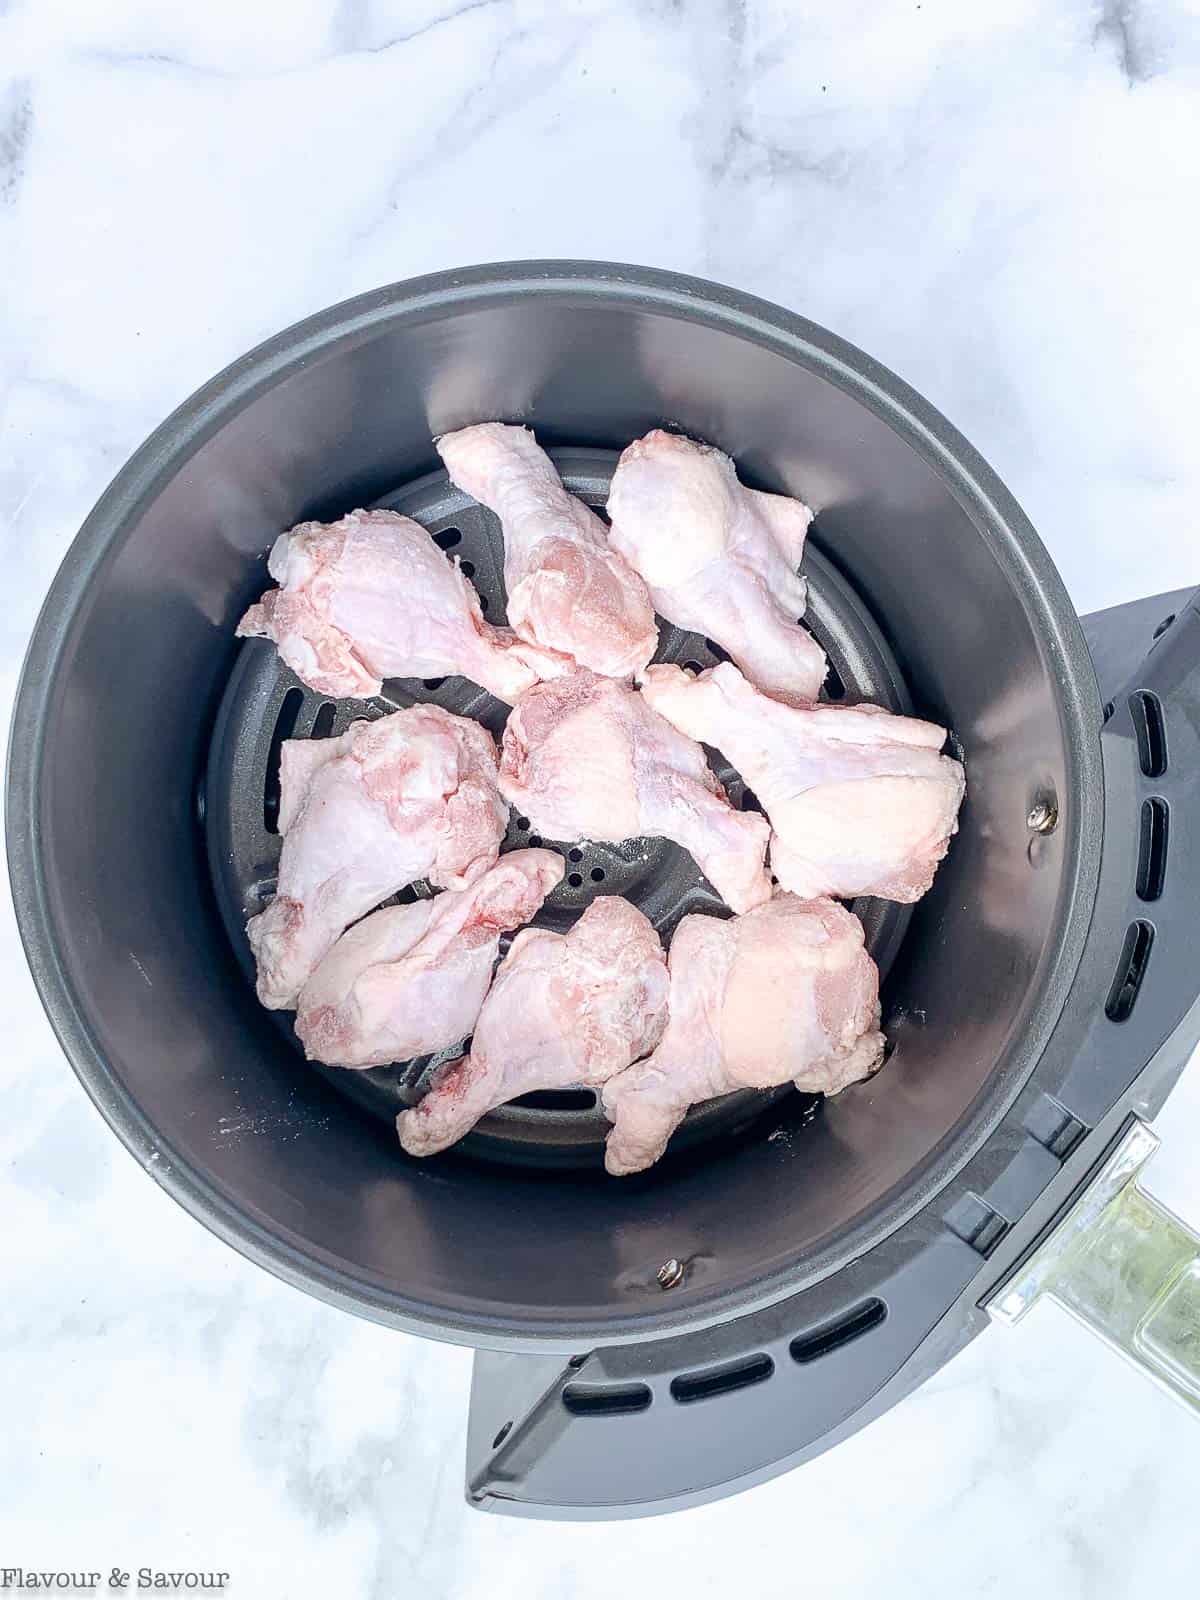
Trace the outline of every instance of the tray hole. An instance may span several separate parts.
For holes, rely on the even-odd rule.
[[[1110,1021],[1121,1022],[1127,1020],[1133,1011],[1145,974],[1154,938],[1154,929],[1151,923],[1140,919],[1133,922],[1127,930],[1121,955],[1105,1009]]]
[[[767,1353],[759,1353],[698,1372],[679,1376],[672,1380],[669,1392],[677,1402],[685,1404],[714,1397],[754,1385],[770,1378],[775,1371],[773,1359]]]
[[[450,526],[432,536],[434,541],[442,550],[447,551],[461,543],[463,535],[457,527]]]
[[[336,717],[337,707],[331,702],[325,702],[320,706],[312,726],[310,737],[314,739],[324,739],[331,736]]]
[[[487,596],[481,593],[479,597],[480,608],[482,613],[486,614],[489,608],[489,601]]]
[[[1162,706],[1158,696],[1149,691],[1138,691],[1130,697],[1129,704],[1137,740],[1141,772],[1148,778],[1160,778],[1166,773],[1168,761],[1165,724]]]
[[[562,1392],[563,1405],[574,1416],[606,1416],[638,1413],[649,1408],[652,1398],[651,1390],[645,1383],[638,1383],[604,1387],[574,1383],[565,1386]]]
[[[469,579],[474,577],[476,569],[475,564],[468,559],[460,560],[460,569],[465,577]]]
[[[542,837],[536,834],[531,834],[528,841],[529,846],[535,848],[540,848],[543,844]]]
[[[580,887],[583,881],[582,876],[579,872],[573,872],[568,875],[567,881],[570,887],[576,888]]]
[[[576,847],[568,850],[568,859],[572,862],[580,862],[583,858],[583,851]]]
[[[423,680],[423,684],[426,689],[431,691],[435,691],[441,688],[447,681],[445,677],[437,677]]]
[[[821,1358],[855,1340],[881,1324],[886,1319],[887,1307],[881,1299],[874,1297],[834,1321],[810,1334],[798,1336],[790,1345],[791,1357],[799,1363],[805,1364]]]
[[[518,829],[523,831],[528,829],[531,826],[528,818],[519,815],[516,821],[516,825]]]
[[[1141,822],[1136,887],[1137,896],[1147,903],[1160,898],[1164,889],[1169,835],[1169,809],[1166,801],[1158,796],[1144,801],[1141,811]]]
[[[591,880],[595,883],[599,883],[604,881],[606,876],[605,869],[596,867],[591,870],[590,874]]]
[[[713,640],[706,637],[704,642],[707,649],[714,656],[718,662],[728,662],[731,658],[728,652]]]
[[[293,736],[304,698],[300,688],[292,687],[284,695],[269,746],[265,777],[263,811],[264,826],[269,833],[277,833],[280,798],[280,769],[282,744]]]
[[[594,1109],[596,1102],[595,1091],[583,1089],[550,1089],[533,1091],[516,1098],[513,1104],[531,1109],[551,1111],[588,1111]]]
[[[830,701],[841,701],[845,699],[846,693],[845,684],[836,666],[830,660],[824,684],[824,695]]]
[[[684,669],[689,672],[696,674],[701,673],[704,669],[702,665],[698,660],[689,660],[684,663]]]
[[[1153,640],[1157,641],[1164,635],[1176,620],[1176,613],[1171,613],[1161,621],[1154,630],[1153,635]]]

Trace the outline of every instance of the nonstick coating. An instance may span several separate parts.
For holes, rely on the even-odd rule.
[[[343,1306],[419,1332],[501,1347],[575,1349],[709,1323],[796,1291],[887,1236],[957,1170],[994,1128],[1036,1061],[1074,975],[1093,903],[1100,810],[1098,693],[1077,621],[1048,560],[1011,497],[963,440],[903,384],[851,347],[787,312],[718,287],[642,269],[564,262],[468,269],[386,289],[320,315],[241,359],[166,422],[116,479],[71,548],[36,629],[16,707],[9,764],[8,838],[16,907],[34,974],[74,1068],[114,1128],[158,1180],[229,1242],[285,1277]],[[800,1136],[787,1102],[743,1137],[707,1143],[634,1180],[513,1168],[456,1155],[421,1163],[398,1156],[393,1132],[310,1072],[253,997],[219,916],[201,822],[203,778],[216,714],[237,655],[233,625],[265,581],[262,556],[280,529],[370,502],[437,469],[431,436],[492,416],[529,423],[548,446],[615,450],[653,425],[670,424],[729,450],[752,485],[797,494],[817,507],[820,547],[877,621],[921,712],[955,729],[970,782],[960,831],[930,893],[918,907],[884,991],[894,1056],[876,1078],[835,1098]],[[1026,814],[1051,793],[1061,824],[1031,852]],[[688,1263],[683,1284],[664,1294],[655,1274],[670,1256]]]
[[[478,720],[500,739],[509,708],[464,678],[392,680],[374,701],[333,701],[304,687],[266,641],[244,642],[217,715],[205,787],[205,818],[210,860],[220,913],[248,983],[255,968],[243,927],[273,896],[281,841],[274,825],[282,737],[334,737],[353,721],[424,701]],[[545,843],[565,857],[566,874],[535,919],[535,924],[563,932],[596,895],[622,895],[638,906],[667,943],[681,917],[691,912],[726,915],[728,911],[686,851],[664,839],[638,837],[615,845],[582,839],[542,841],[514,811],[501,850]],[[577,1087],[535,1093],[487,1114],[459,1148],[462,1154],[527,1166],[599,1168],[609,1125],[594,1089]],[[810,600],[806,617],[832,662],[824,697],[872,700],[902,713],[912,707],[897,664],[867,611],[835,568],[814,549],[805,564]],[[506,623],[502,536],[498,517],[457,490],[440,471],[381,498],[378,503],[419,520],[472,580],[492,623]],[[333,1088],[388,1122],[416,1100],[435,1067],[462,1054],[462,1042],[437,1054],[363,1072],[316,1066]],[[672,1142],[673,1152],[737,1133],[793,1092],[788,1085],[768,1091],[743,1090],[692,1108]],[[599,511],[604,505],[617,453],[577,449],[552,452],[567,487]],[[865,898],[855,904],[877,964],[885,975],[900,948],[911,908]],[[662,623],[656,659],[707,668],[724,656],[719,647],[703,636]],[[729,763],[713,752],[714,766],[733,805],[751,809],[758,803]],[[298,1053],[292,1012],[276,1012],[273,1018]],[[429,896],[433,889],[421,881],[396,898]]]

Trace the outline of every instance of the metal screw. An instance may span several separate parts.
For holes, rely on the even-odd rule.
[[[668,1290],[677,1286],[683,1281],[685,1270],[683,1263],[676,1258],[672,1257],[660,1266],[657,1273],[657,1280],[662,1289]]]
[[[1059,816],[1057,807],[1053,801],[1041,800],[1034,805],[1027,816],[1027,827],[1034,832],[1042,835],[1052,833],[1058,824]]]

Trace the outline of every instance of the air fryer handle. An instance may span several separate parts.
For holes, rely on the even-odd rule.
[[[1160,1142],[1141,1116],[1149,1107],[1138,1086],[1157,1060],[1185,1058],[1196,1035],[1197,999],[1195,912],[1200,900],[1200,589],[1152,597],[1082,619],[1105,704],[1101,742],[1104,755],[1106,815],[1101,878],[1082,991],[1092,999],[1085,1013],[1076,1015],[1078,1054],[1055,1094],[1082,1127],[1095,1127],[1111,1103],[1114,1083],[1134,1115],[1059,1220],[985,1304],[992,1321],[1013,1325],[1044,1295],[1058,1302],[1169,1392],[1200,1415],[1200,1236],[1145,1192],[1136,1178]]]
[[[994,1321],[1011,1327],[1045,1296],[1059,1303],[1168,1392],[1200,1416],[1200,1236],[1151,1197],[1136,1179],[1160,1143],[1145,1122],[1135,1118],[1068,1212],[986,1307]]]

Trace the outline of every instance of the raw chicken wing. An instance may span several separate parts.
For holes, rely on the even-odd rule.
[[[420,705],[375,720],[354,722],[340,738],[284,741],[281,752],[279,830],[283,837],[276,896],[264,912],[248,921],[247,934],[258,965],[258,995],[264,1006],[277,1010],[293,1006],[308,977],[346,928],[397,890],[423,875],[437,886],[467,888],[496,860],[508,813],[498,790],[496,752],[492,738],[480,725],[434,706]]]
[[[563,670],[565,663],[522,642],[509,630],[492,627],[483,620],[478,596],[456,560],[448,560],[421,524],[394,512],[356,510],[333,524],[303,523],[278,538],[269,557],[269,571],[279,584],[248,610],[237,628],[238,635],[273,638],[284,661],[308,687],[333,696],[366,698],[378,693],[385,678],[463,675],[511,704],[538,679]]]
[[[295,1027],[309,1059],[347,1067],[363,1068],[401,1062],[457,1044],[471,1034],[491,982],[501,935],[530,921],[563,875],[566,863],[556,852],[531,848],[506,855],[466,889],[375,911],[344,933],[318,966],[301,993]]]
[[[698,744],[680,734],[651,708],[639,692],[613,680],[580,672],[531,689],[510,715],[503,738],[500,784],[502,793],[543,835],[560,840],[584,839],[615,842],[647,835],[670,838],[690,852],[730,908],[741,912],[769,898],[772,889],[763,864],[769,829],[763,817],[731,809]]]
[[[442,436],[435,444],[454,484],[499,516],[504,536],[508,620],[519,636],[534,645],[569,656],[579,665],[601,674],[620,678],[634,676],[648,663],[657,646],[657,627],[645,583],[610,546],[605,525],[593,511],[566,491],[552,463],[526,428],[488,422]]]
[[[731,459],[717,449],[656,429],[624,450],[614,474],[609,492],[610,543],[646,581],[656,610],[670,622],[716,640],[759,688],[785,701],[816,699],[827,672],[827,661],[819,645],[798,622],[806,607],[806,583],[797,573],[812,512],[797,500],[746,488],[739,482]]]
[[[885,1041],[879,1030],[878,972],[865,949],[862,926],[850,912],[828,900],[806,901],[785,893],[746,915],[728,920],[694,914],[682,918],[671,944],[669,1022],[659,1047],[646,1059],[609,1080],[603,1092],[604,1108],[614,1124],[607,1143],[606,1168],[616,1176],[643,1170],[659,1158],[690,1105],[742,1088],[765,1088],[792,1081],[803,1091],[833,1094],[873,1071],[881,1061]]]
[[[664,1032],[669,977],[658,936],[644,915],[621,897],[600,897],[593,902],[566,935],[530,928],[516,936],[480,1012],[469,1055],[440,1070],[420,1103],[396,1119],[401,1144],[411,1155],[424,1156],[444,1149],[464,1135],[489,1109],[536,1089],[600,1085],[654,1047]]]
[[[892,714],[876,706],[786,705],[754,689],[731,663],[724,663],[695,677],[675,666],[650,667],[642,690],[649,703],[678,729],[721,750],[756,795],[772,824],[771,866],[782,887],[807,897],[873,895],[901,902],[914,902],[926,891],[955,831],[965,785],[962,764],[939,753],[947,732],[933,723]]]

